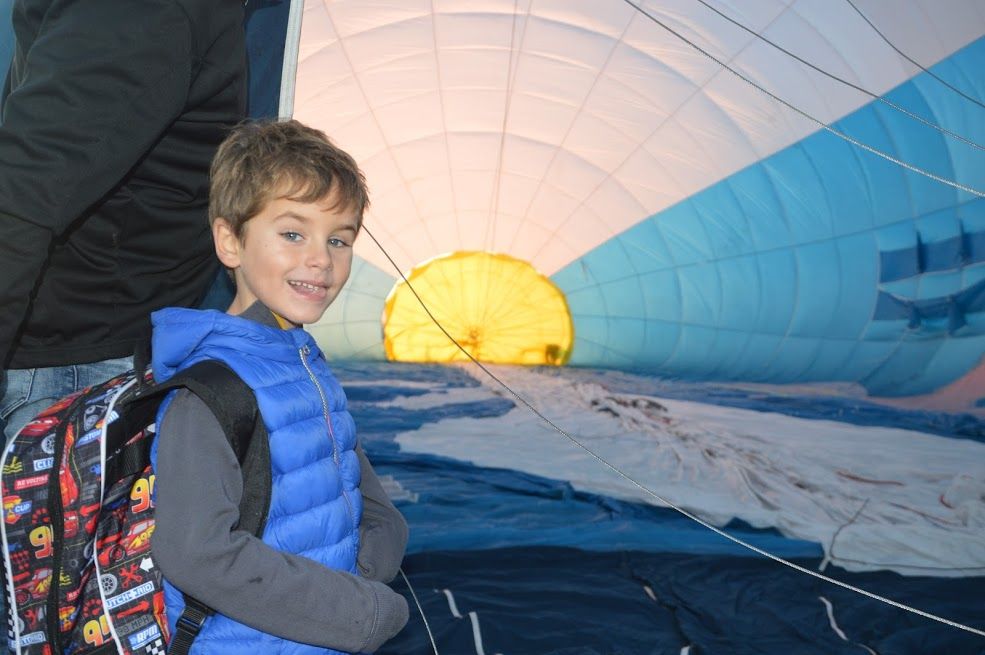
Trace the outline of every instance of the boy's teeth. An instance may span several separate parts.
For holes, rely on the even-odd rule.
[[[309,290],[316,291],[320,288],[317,286],[298,281],[291,281],[290,284],[297,286],[302,287]]]

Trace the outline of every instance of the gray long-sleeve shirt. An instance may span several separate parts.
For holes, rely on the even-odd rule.
[[[362,577],[325,567],[307,558],[274,550],[253,535],[234,529],[239,517],[238,507],[243,491],[241,468],[218,422],[203,401],[189,391],[179,391],[162,421],[156,473],[156,527],[151,540],[156,563],[172,584],[217,611],[254,628],[295,641],[351,652],[372,652],[402,629],[408,618],[407,601],[384,584],[396,575],[408,540],[407,524],[388,498],[360,445],[356,445],[362,476],[360,487],[364,504],[357,563]],[[256,304],[242,315],[266,323],[273,319],[263,307]]]

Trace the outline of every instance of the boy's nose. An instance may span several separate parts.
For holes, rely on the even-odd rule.
[[[330,250],[328,248],[318,247],[312,247],[307,254],[307,265],[312,268],[323,269],[328,269],[332,267],[332,262]]]

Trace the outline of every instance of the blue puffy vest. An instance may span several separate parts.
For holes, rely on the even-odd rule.
[[[254,391],[269,435],[273,481],[270,509],[262,541],[274,548],[313,559],[330,568],[356,574],[362,501],[354,422],[347,410],[343,390],[328,368],[313,338],[302,329],[281,330],[218,312],[170,308],[153,313],[153,371],[159,383],[201,360],[212,359],[227,363]],[[246,652],[270,655],[330,655],[338,652],[269,635],[218,614],[208,619],[191,650],[191,655],[239,655]],[[172,632],[184,606],[182,594],[165,581],[167,613]],[[316,461],[328,462],[328,466],[313,466]]]

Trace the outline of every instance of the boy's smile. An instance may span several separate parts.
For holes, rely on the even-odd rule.
[[[216,219],[213,226],[217,255],[224,265],[234,271],[237,293],[227,313],[240,314],[258,300],[272,311],[295,325],[311,324],[317,321],[335,298],[347,280],[351,269],[353,243],[358,231],[358,217],[349,208],[333,207],[334,198],[313,202],[303,202],[284,197],[275,197],[259,213],[243,225],[242,240],[236,237],[225,219]]]

